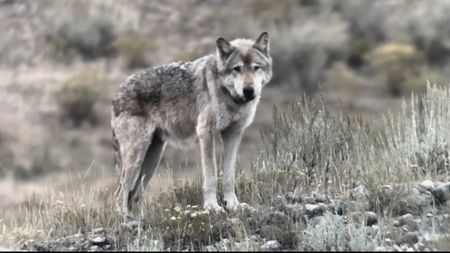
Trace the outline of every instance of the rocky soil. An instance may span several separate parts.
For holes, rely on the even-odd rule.
[[[246,241],[233,241],[233,238],[224,238],[203,248],[208,251],[239,250],[278,250],[295,249],[292,241],[297,239],[301,242],[303,232],[311,226],[318,228],[326,225],[326,219],[331,216],[342,221],[346,225],[364,226],[369,233],[376,235],[377,246],[374,250],[385,251],[429,251],[436,250],[433,243],[437,240],[441,239],[448,235],[449,212],[448,203],[450,196],[450,182],[443,182],[426,180],[422,182],[397,185],[385,185],[378,187],[375,192],[371,192],[361,185],[351,190],[347,198],[333,197],[328,194],[317,192],[301,196],[289,191],[283,196],[276,196],[272,206],[264,206],[256,207],[248,206],[239,211],[238,218],[226,217],[232,223],[236,220],[245,220],[254,233],[248,236]],[[117,235],[109,232],[107,228],[97,228],[85,233],[77,233],[66,237],[44,241],[29,240],[19,246],[21,250],[44,251],[62,250],[67,251],[103,251],[124,250],[116,248],[115,241]],[[148,249],[164,250],[162,242],[157,240],[148,240],[140,237],[142,227],[133,228],[122,226],[124,230],[134,235],[134,241],[130,243],[130,247],[138,249],[144,247]],[[277,231],[284,236],[274,235],[274,228],[281,229],[289,221],[294,221],[298,228],[294,234],[288,231]],[[149,227],[144,229],[152,229],[151,223]]]

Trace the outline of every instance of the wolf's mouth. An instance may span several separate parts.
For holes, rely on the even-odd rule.
[[[221,89],[222,87],[223,92],[230,96],[235,103],[241,105],[247,103],[251,101],[255,98],[255,96],[249,97],[247,97],[233,96],[230,92],[226,87],[222,86]]]
[[[238,104],[244,104],[250,102],[252,99],[253,101],[254,96],[253,98],[247,98],[236,96],[234,97],[232,97],[234,102]]]

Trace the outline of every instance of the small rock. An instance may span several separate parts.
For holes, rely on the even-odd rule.
[[[31,250],[36,251],[43,252],[46,251],[50,251],[50,247],[49,247],[48,243],[40,242],[33,245],[35,248]]]
[[[351,218],[354,220],[352,221],[360,224],[365,223],[367,227],[368,226],[371,226],[377,223],[378,222],[378,218],[376,214],[373,212],[367,211],[363,213],[361,212],[355,212],[351,214]]]
[[[392,208],[393,214],[394,216],[407,214],[408,213],[415,215],[420,215],[431,207],[432,207],[434,202],[434,198],[431,193],[416,185],[401,184],[396,186],[393,190],[396,193],[393,193],[391,198],[384,198],[380,201],[382,208]]]
[[[415,231],[419,230],[419,224],[420,220],[415,220],[413,215],[408,213],[402,216],[397,220],[399,221],[394,222],[394,226],[401,227],[407,231]]]
[[[400,238],[400,239],[397,243],[397,244],[402,245],[404,244],[409,245],[413,245],[419,241],[418,234],[415,232],[407,232],[404,236]]]
[[[446,201],[450,199],[450,182],[446,182],[448,183],[444,183],[438,184],[435,188],[434,186],[431,192],[434,197],[438,203],[442,204],[446,202]]]
[[[371,226],[378,223],[378,219],[377,215],[373,212],[368,211],[366,212],[365,213],[365,214],[367,218],[366,224],[367,226]]]
[[[370,229],[376,233],[378,232],[380,227],[377,225],[372,225],[368,227],[370,228]]]
[[[305,212],[309,219],[314,217],[323,215],[323,214],[325,210],[325,205],[321,204],[305,204],[304,208]]]
[[[393,241],[389,238],[385,238],[384,243],[389,246],[392,246],[393,245]]]
[[[101,249],[99,246],[95,245],[94,245],[90,247],[89,250],[90,251],[100,251]]]
[[[402,226],[414,220],[414,216],[412,214],[408,213],[404,215],[399,218],[398,222],[398,226]]]
[[[102,235],[93,235],[88,237],[89,241],[90,242],[95,245],[101,245],[105,243],[106,241],[106,236]]]
[[[319,192],[313,192],[312,194],[312,198],[314,199],[316,203],[328,203],[329,201],[329,200],[326,194]]]
[[[261,246],[263,248],[261,249],[268,250],[276,250],[280,248],[281,247],[280,243],[276,240],[270,240],[268,241]]]
[[[303,198],[303,203],[310,204],[316,204],[316,202],[314,198],[306,196],[306,197]]]
[[[433,187],[433,182],[430,180],[425,180],[423,181],[422,181],[419,185],[425,189],[429,191],[431,191]]]

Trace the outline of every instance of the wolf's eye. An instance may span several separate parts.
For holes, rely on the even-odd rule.
[[[237,72],[241,72],[241,66],[236,66],[232,69]]]
[[[260,69],[260,66],[256,65],[253,67],[254,71],[256,71]]]

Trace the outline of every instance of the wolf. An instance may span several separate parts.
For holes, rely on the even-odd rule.
[[[235,193],[235,165],[238,148],[243,132],[252,122],[261,96],[262,89],[272,78],[272,61],[269,48],[269,34],[264,32],[255,39],[236,39],[230,42],[222,37],[216,40],[216,52],[188,62],[176,62],[143,70],[128,77],[126,81],[121,83],[112,100],[112,116],[111,121],[116,169],[120,175],[115,195],[118,210],[126,217],[132,217],[137,211],[145,188],[158,166],[167,143],[180,147],[193,144],[197,139],[200,145],[203,182],[204,208],[217,211],[225,211],[217,202],[217,172],[215,156],[215,136],[220,135],[223,145],[223,160],[224,172],[223,185],[225,208],[233,211],[241,205]]]

